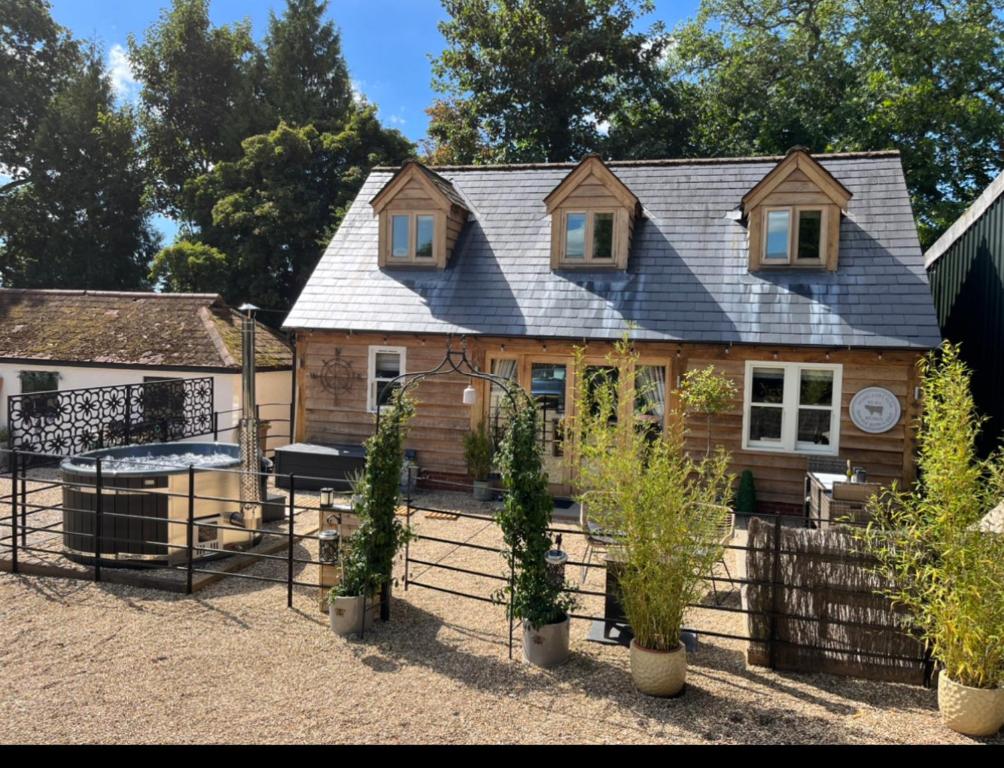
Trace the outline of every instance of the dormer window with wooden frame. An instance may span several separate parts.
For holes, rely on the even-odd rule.
[[[370,202],[379,220],[378,264],[381,268],[409,267],[445,269],[468,214],[468,210],[462,199],[449,181],[415,161],[407,161]]]
[[[633,227],[640,207],[638,199],[622,181],[596,156],[588,156],[547,196],[544,201],[551,219],[551,269],[626,269]]]
[[[852,194],[804,150],[794,149],[744,197],[742,203],[749,230],[749,271],[775,267],[822,268],[833,271],[838,267],[840,221]]]

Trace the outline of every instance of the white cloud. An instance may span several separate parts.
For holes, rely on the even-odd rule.
[[[387,118],[388,122],[393,125],[403,125],[407,122],[403,117],[393,114]]]
[[[120,44],[114,44],[108,52],[108,68],[113,90],[117,98],[126,101],[134,101],[138,94],[138,83],[133,72],[126,48]]]
[[[364,84],[363,81],[355,79],[350,79],[350,86],[353,100],[357,104],[362,104],[365,100],[365,96],[363,92],[363,88]]]

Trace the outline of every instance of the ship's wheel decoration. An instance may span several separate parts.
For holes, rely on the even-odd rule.
[[[341,349],[335,349],[335,357],[324,361],[321,372],[312,374],[313,378],[318,378],[323,389],[332,395],[334,403],[337,404],[340,395],[349,391],[352,387],[353,382],[359,379],[360,375],[354,371],[352,362],[341,356]]]

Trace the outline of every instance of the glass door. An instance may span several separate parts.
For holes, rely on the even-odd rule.
[[[543,463],[552,484],[561,484],[566,482],[566,468],[564,464],[564,421],[566,410],[568,378],[568,366],[562,363],[544,362],[531,362],[530,367],[531,385],[530,389],[538,410],[538,432],[543,454]]]

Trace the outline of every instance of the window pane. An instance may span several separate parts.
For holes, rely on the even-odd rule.
[[[797,259],[818,260],[821,252],[820,243],[822,228],[822,211],[816,210],[812,211],[799,211],[799,218]]]
[[[566,366],[558,364],[534,363],[531,367],[531,393],[535,400],[540,416],[540,439],[545,455],[561,457],[563,437],[562,430],[565,400]]]
[[[610,213],[598,213],[594,214],[593,227],[593,246],[592,257],[595,259],[608,259],[612,258],[613,224],[614,218],[614,214]]]
[[[585,251],[585,238],[586,214],[582,213],[569,213],[566,217],[566,231],[565,254],[565,259],[583,259]]]
[[[787,261],[788,257],[789,234],[790,228],[790,213],[787,209],[767,212],[766,243],[764,258],[768,260],[778,260]]]
[[[377,389],[377,404],[381,407],[393,404],[393,399],[397,390],[400,388],[400,383],[396,382],[392,384],[388,382],[381,382],[377,381],[375,385]]]
[[[784,368],[754,368],[752,375],[751,402],[758,403],[779,404],[783,403],[784,383]]]
[[[798,427],[797,440],[802,443],[810,443],[825,446],[830,444],[831,413],[830,409],[800,409],[798,415]]]
[[[635,388],[636,394],[635,398],[636,420],[645,424],[654,430],[661,431],[663,426],[665,413],[665,385],[666,375],[664,366],[658,366],[638,365],[636,371]]]
[[[396,258],[409,258],[409,217],[405,215],[396,215],[391,217],[392,225],[392,256]]]
[[[749,437],[750,441],[779,441],[781,437],[782,425],[782,409],[777,407],[751,406]]]
[[[608,366],[587,366],[584,371],[587,394],[592,416],[597,416],[602,410],[606,412],[609,422],[615,424],[617,420],[618,398],[618,386],[619,372],[616,367]]]
[[[803,370],[801,374],[800,387],[800,405],[809,405],[828,406],[832,404],[833,388],[833,371]]]
[[[434,217],[426,215],[419,215],[416,219],[416,257],[427,258],[432,258],[433,252]]]
[[[58,373],[52,372],[46,372],[34,371],[32,372],[21,372],[20,377],[22,394],[52,391],[58,390]]]
[[[375,378],[394,378],[400,374],[400,354],[393,352],[378,352],[375,356]]]

